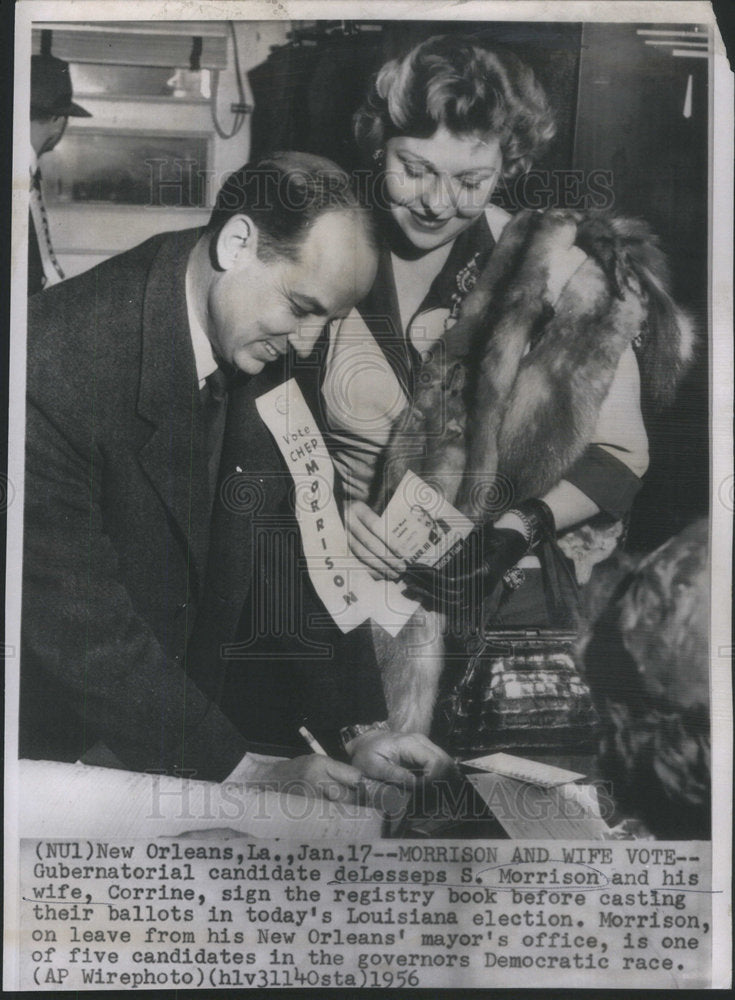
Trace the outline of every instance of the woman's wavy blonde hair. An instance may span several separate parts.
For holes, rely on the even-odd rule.
[[[512,53],[488,48],[472,38],[445,35],[433,36],[414,48],[403,58],[389,61],[377,73],[364,103],[353,119],[355,138],[362,152],[370,156],[397,134],[428,139],[441,125],[457,135],[498,136],[503,157],[503,177],[509,178],[526,171],[555,133],[555,123],[545,94],[530,68]]]

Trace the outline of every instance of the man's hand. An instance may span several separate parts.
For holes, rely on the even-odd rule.
[[[410,788],[422,779],[428,780],[445,779],[454,776],[456,769],[453,759],[423,735],[395,733],[381,729],[368,732],[354,739],[348,746],[351,763],[369,778]]]
[[[331,801],[354,803],[363,802],[365,798],[364,777],[356,767],[335,760],[326,756],[311,754],[288,759],[270,760],[260,760],[247,755],[229,777],[227,782],[241,782],[269,788],[280,792],[323,797]]]
[[[345,504],[344,513],[345,527],[349,546],[352,554],[364,564],[375,579],[382,578],[397,580],[406,567],[405,559],[389,547],[385,538],[385,531],[381,529],[381,519],[368,505],[361,501],[355,500]]]
[[[269,759],[247,754],[225,781],[266,787],[280,792],[322,797],[332,801],[375,806],[389,812],[396,807],[391,795],[391,787],[412,788],[421,780],[456,779],[457,773],[453,759],[422,734],[404,734],[375,729],[358,737],[348,745],[352,764],[346,764],[328,757],[314,754],[288,759]]]

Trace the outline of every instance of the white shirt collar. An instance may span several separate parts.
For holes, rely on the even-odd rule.
[[[193,305],[193,294],[191,289],[189,273],[187,269],[186,280],[186,302],[188,319],[197,375],[200,388],[202,388],[207,377],[217,369],[218,365],[213,354],[210,341],[205,331],[197,319]]]
[[[31,176],[35,175],[39,165],[37,155],[32,145],[30,145],[30,149],[29,168]]]

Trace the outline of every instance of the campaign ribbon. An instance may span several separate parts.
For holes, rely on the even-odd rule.
[[[321,601],[340,630],[346,633],[371,618],[392,635],[396,635],[419,605],[402,596],[399,587],[388,581],[373,579],[362,564],[350,553],[346,533],[334,496],[334,467],[323,437],[296,381],[292,379],[257,398],[255,406],[278,446],[295,485],[295,512],[301,535],[303,551],[312,583]]]

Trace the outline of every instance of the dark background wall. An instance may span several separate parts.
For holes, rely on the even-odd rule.
[[[430,35],[448,33],[471,34],[511,49],[532,66],[544,86],[556,113],[558,132],[544,159],[543,167],[562,168],[570,166],[573,149],[581,39],[580,24],[462,23],[401,21],[397,22],[373,22],[371,28],[359,30],[354,34],[328,33],[318,29],[302,29],[301,42],[276,49],[265,63],[248,73],[256,102],[251,135],[251,158],[256,159],[269,149],[297,148],[331,157],[349,170],[360,166],[351,137],[351,118],[364,96],[370,79],[385,61],[401,55]]]
[[[708,510],[709,489],[708,332],[708,60],[696,57],[674,58],[668,48],[647,46],[632,24],[595,25],[583,27],[578,109],[575,133],[574,165],[585,171],[599,168],[611,172],[615,212],[645,218],[658,235],[669,259],[675,298],[693,317],[700,335],[696,361],[679,392],[674,406],[659,414],[646,413],[652,464],[633,512],[629,542],[631,547],[650,548]],[[691,107],[685,107],[688,87],[691,97]]]
[[[395,57],[430,35],[452,31],[468,33],[512,49],[534,69],[555,111],[558,129],[556,138],[527,181],[496,191],[496,199],[511,211],[524,206],[604,207],[647,220],[659,237],[670,261],[675,298],[692,314],[700,332],[697,359],[673,406],[661,414],[645,413],[651,444],[651,466],[630,521],[629,547],[650,550],[709,508],[708,326],[708,60],[700,58],[674,58],[669,48],[648,46],[636,30],[650,25],[608,24],[469,23],[373,22],[370,30],[325,34],[324,26],[306,28],[300,43],[281,47],[248,75],[257,101],[252,130],[252,158],[274,148],[299,148],[332,157],[349,170],[359,167],[349,124],[371,77],[385,60]],[[688,84],[691,88],[691,113],[684,115]]]

